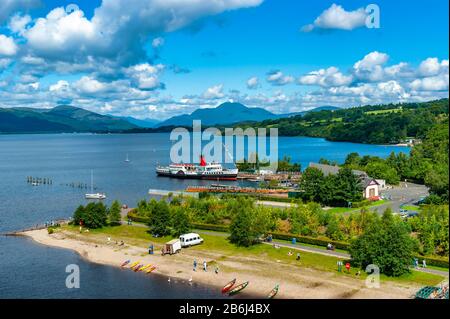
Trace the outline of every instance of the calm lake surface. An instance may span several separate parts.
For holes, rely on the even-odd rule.
[[[152,134],[112,134],[107,135],[79,134],[0,135],[0,233],[26,228],[49,220],[70,217],[77,206],[85,203],[84,194],[90,190],[67,186],[72,183],[90,184],[90,170],[94,170],[94,183],[98,191],[105,192],[108,197],[105,203],[110,204],[115,198],[132,207],[139,200],[147,197],[148,188],[181,190],[190,185],[208,185],[212,181],[181,180],[158,177],[153,173],[157,163],[166,164],[170,163],[169,152],[172,144],[167,133]],[[44,247],[24,238],[6,237],[0,236],[0,298],[220,298],[218,292],[211,288],[179,282],[168,283],[164,278],[123,271],[115,268],[86,262],[73,251]],[[329,142],[320,138],[292,137],[280,137],[278,143],[280,156],[287,155],[306,168],[309,162],[317,161],[321,158],[342,162],[348,153],[357,152],[361,155],[388,156],[391,151],[409,153],[409,147],[369,145],[340,142]],[[65,267],[69,264],[80,265],[81,289],[66,289],[65,284]],[[27,176],[53,179],[53,185],[30,186],[27,181]],[[124,162],[127,154],[131,162]]]

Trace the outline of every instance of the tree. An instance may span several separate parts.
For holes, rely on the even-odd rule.
[[[75,211],[73,215],[73,221],[75,225],[79,225],[81,220],[82,221],[84,222],[85,214],[85,209],[83,205],[80,205]]]
[[[303,193],[302,194],[302,198],[307,201],[312,201],[321,202],[321,187],[324,181],[324,176],[322,172],[318,169],[313,167],[308,167],[303,173],[301,178],[300,189]]]
[[[189,232],[191,228],[190,218],[188,213],[187,212],[185,207],[177,206],[173,206],[172,208],[171,206],[172,214],[172,227],[173,229],[172,234],[177,237],[183,234],[185,234]]]
[[[234,215],[234,217],[230,226],[230,233],[229,241],[239,246],[243,246],[247,247],[253,244],[255,240],[256,235],[253,231],[252,226],[252,214],[251,210],[245,207],[239,213]]]
[[[361,158],[357,152],[353,152],[348,154],[345,160],[344,165],[352,168],[356,168],[359,167]]]
[[[85,208],[84,219],[84,225],[89,228],[95,229],[96,228],[100,228],[106,225],[107,223],[107,209],[105,205],[101,202],[94,203],[90,202]]]
[[[378,218],[369,225],[362,235],[351,241],[349,252],[355,265],[364,268],[371,264],[378,266],[381,272],[389,276],[399,276],[408,272],[413,258],[413,254],[415,246],[415,242],[410,236],[406,226],[402,221],[394,217],[389,209],[384,212],[383,218]]]
[[[112,225],[120,225],[121,217],[121,206],[120,204],[116,199],[112,204],[109,211],[109,223]]]
[[[399,183],[400,179],[395,168],[391,167],[386,163],[383,161],[375,161],[368,163],[365,168],[366,173],[373,178],[386,180],[387,184],[396,185]]]
[[[169,206],[164,200],[160,200],[156,205],[151,214],[149,224],[148,224],[153,235],[164,236],[168,235],[170,232],[169,227],[171,224]]]

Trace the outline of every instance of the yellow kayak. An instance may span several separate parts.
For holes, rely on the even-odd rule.
[[[151,266],[152,266],[152,264],[148,264],[144,266],[139,269],[139,271],[141,271],[145,270]]]
[[[157,266],[151,266],[146,272],[146,273],[150,273],[157,268],[155,267]]]
[[[140,261],[137,261],[133,263],[130,265],[130,268],[132,268],[138,265]]]

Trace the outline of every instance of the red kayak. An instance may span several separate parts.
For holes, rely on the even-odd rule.
[[[232,280],[223,287],[221,291],[223,295],[224,294],[227,293],[234,285],[236,281],[236,278]]]

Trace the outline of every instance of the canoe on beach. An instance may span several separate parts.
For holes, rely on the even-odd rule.
[[[269,299],[271,299],[275,297],[279,290],[279,285],[277,284],[271,291],[267,297]]]
[[[134,268],[136,266],[141,262],[139,261],[137,261],[133,263],[130,265],[130,268]]]
[[[235,278],[229,282],[223,287],[221,291],[223,295],[224,294],[227,293],[234,285],[236,281],[236,278]]]
[[[134,273],[135,272],[139,271],[139,269],[145,265],[142,264],[140,264],[136,266],[133,268]]]
[[[126,261],[121,264],[121,267],[124,267],[125,266],[131,262],[131,260],[128,260]]]
[[[236,287],[229,291],[228,295],[230,296],[234,295],[238,293],[248,286],[249,282],[249,281],[242,283],[236,286]]]
[[[146,273],[150,273],[156,269],[156,266],[151,266],[150,268],[146,270]]]
[[[144,266],[139,268],[139,271],[141,271],[145,270],[151,266],[153,265],[150,264],[148,264]]]

